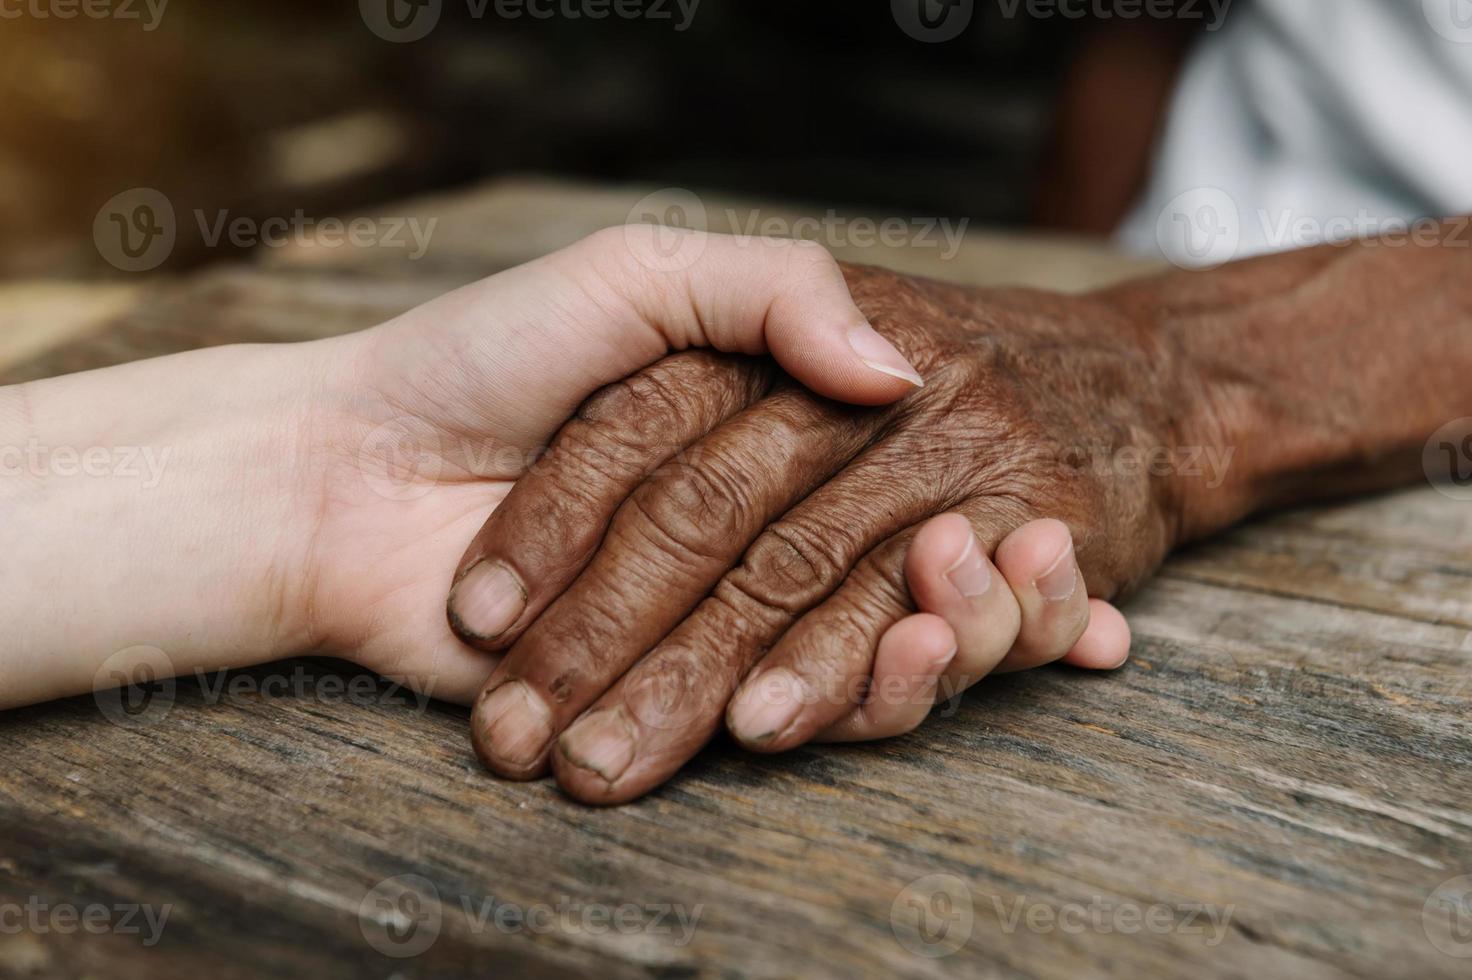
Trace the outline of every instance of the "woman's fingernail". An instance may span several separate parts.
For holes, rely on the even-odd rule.
[[[884,374],[902,379],[918,387],[924,387],[923,379],[903,355],[892,344],[866,323],[852,327],[848,335],[849,343],[863,362],[871,368]]]
[[[946,577],[961,595],[966,598],[973,598],[983,595],[988,591],[991,581],[991,575],[974,534],[971,534],[962,555],[946,572]]]
[[[1077,567],[1073,557],[1073,549],[1071,544],[1048,570],[1036,579],[1035,586],[1041,595],[1048,601],[1058,602],[1066,600],[1072,597],[1077,587]]]
[[[449,613],[457,632],[485,640],[491,640],[503,633],[517,620],[525,608],[527,599],[525,589],[517,576],[502,562],[482,560],[471,567],[453,588],[448,600]]]
[[[958,651],[958,645],[952,645],[948,651],[938,658],[932,664],[932,670],[934,674],[938,675],[946,670],[957,655]]]
[[[559,749],[571,764],[595,773],[611,784],[617,781],[632,762],[635,754],[634,731],[620,707],[601,711],[582,719],[569,729],[559,740]]]
[[[786,668],[774,668],[744,687],[732,704],[729,717],[729,726],[738,740],[748,743],[759,743],[767,741],[784,731],[796,717],[804,704],[805,686],[795,674]]]
[[[478,705],[473,722],[483,734],[482,748],[494,759],[513,769],[524,769],[535,763],[552,737],[551,712],[523,681],[511,681],[496,689]]]

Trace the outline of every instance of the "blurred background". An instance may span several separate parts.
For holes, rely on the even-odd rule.
[[[1114,226],[1138,188],[1170,83],[1202,20],[1119,21],[1084,17],[1007,16],[1007,3],[978,4],[964,34],[944,44],[928,43],[907,33],[890,4],[810,0],[641,0],[638,17],[538,16],[494,0],[112,0],[104,18],[76,11],[89,0],[0,0],[0,277],[120,277],[93,244],[93,222],[108,199],[133,187],[155,188],[179,211],[178,240],[160,270],[167,274],[230,256],[229,241],[208,248],[195,222],[181,217],[197,209],[251,219],[290,214],[337,215],[416,194],[467,187],[499,176],[533,174],[823,205],[863,213],[965,218],[975,227],[1038,228],[1099,235]]]

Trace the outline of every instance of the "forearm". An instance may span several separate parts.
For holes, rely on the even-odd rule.
[[[1172,274],[1120,287],[1106,294],[1136,320],[1157,325],[1162,343],[1181,361],[1194,400],[1184,407],[1178,437],[1197,446],[1231,454],[1225,480],[1215,487],[1189,475],[1179,480],[1182,540],[1208,534],[1262,508],[1392,486],[1422,478],[1422,447],[1437,428],[1472,411],[1472,243],[1450,223],[1436,244],[1376,241],[1318,248],[1237,263],[1209,272]]]
[[[118,651],[143,646],[160,649],[175,673],[260,662],[307,646],[302,624],[290,617],[292,536],[301,530],[289,517],[294,475],[305,471],[291,461],[307,395],[300,347],[222,347],[0,389],[0,556],[0,708],[89,690],[100,667]]]

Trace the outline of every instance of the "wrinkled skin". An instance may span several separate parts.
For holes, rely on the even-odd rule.
[[[532,779],[551,767],[567,792],[590,803],[627,801],[667,779],[718,731],[725,708],[744,678],[784,664],[822,693],[785,732],[752,748],[774,752],[805,742],[862,701],[877,641],[885,629],[914,609],[903,575],[906,546],[925,519],[949,510],[966,515],[988,553],[1014,528],[1039,517],[1059,517],[1072,532],[1088,595],[1111,598],[1142,583],[1178,539],[1181,479],[1138,463],[1186,444],[1178,413],[1200,401],[1177,354],[1150,329],[1121,314],[1106,294],[1072,297],[1023,290],[981,291],[852,266],[844,271],[859,307],[923,374],[926,386],[892,408],[858,409],[822,400],[801,390],[762,361],[696,352],[677,355],[597,394],[561,432],[546,460],[519,482],[463,558],[461,574],[482,558],[505,564],[525,588],[526,608],[503,634],[481,637],[456,624],[463,639],[484,650],[509,650],[478,701],[472,736],[485,763],[503,776]],[[487,735],[486,696],[519,679],[545,704],[549,725],[507,754]],[[637,750],[614,764],[579,758],[569,739],[551,740],[570,726],[611,723],[632,732]],[[1020,669],[1062,654],[1029,650],[1025,634],[1001,666]],[[1067,615],[1087,619],[1087,604],[1073,604]]]

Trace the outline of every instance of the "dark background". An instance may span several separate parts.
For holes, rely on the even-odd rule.
[[[461,186],[501,174],[534,172],[613,182],[671,185],[880,213],[967,217],[976,225],[1018,226],[1033,216],[1060,86],[1094,25],[1080,19],[1005,17],[1003,4],[978,0],[972,24],[959,39],[940,44],[915,41],[898,28],[888,3],[827,0],[701,0],[688,31],[677,32],[678,10],[667,20],[517,19],[471,18],[465,0],[446,0],[440,24],[426,39],[406,44],[387,43],[366,27],[355,0],[171,0],[156,30],[145,33],[142,21],[21,17],[0,21],[0,276],[110,274],[90,243],[92,217],[109,197],[135,186],[157,187],[182,208],[230,209],[239,215],[332,214],[418,192]],[[215,257],[181,239],[166,272]]]

